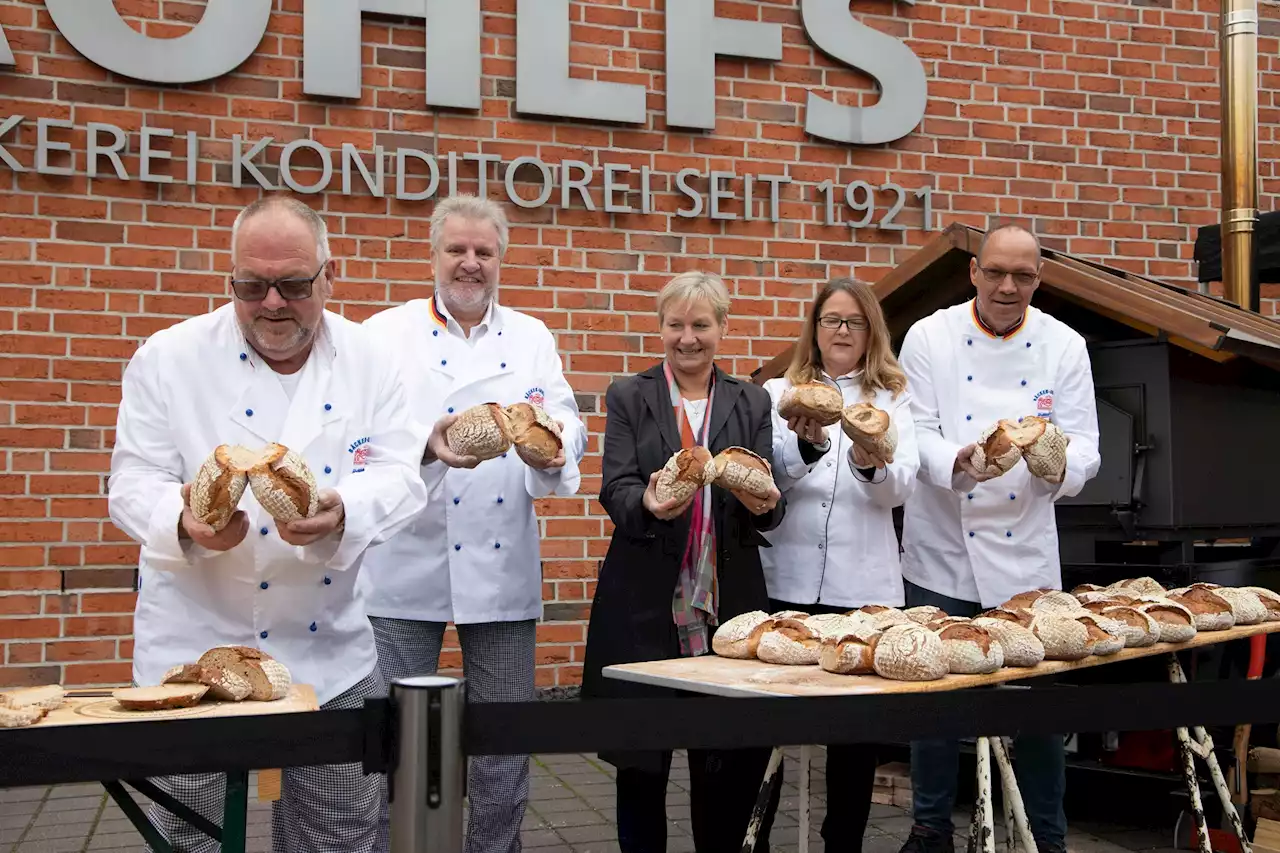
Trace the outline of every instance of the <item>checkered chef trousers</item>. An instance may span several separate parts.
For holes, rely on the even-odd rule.
[[[272,853],[385,853],[389,844],[381,818],[386,811],[387,791],[385,774],[365,774],[361,763],[285,768],[282,773],[281,797],[272,806]],[[225,774],[193,774],[150,779],[158,787],[216,824],[222,825],[225,796]],[[148,817],[177,853],[218,853],[221,845],[154,803],[148,810]],[[365,699],[387,695],[382,673],[377,669],[349,689],[320,707],[326,710],[363,708]]]
[[[456,625],[462,650],[467,702],[530,702],[534,697],[536,620],[466,624]],[[521,826],[529,796],[529,762],[527,756],[475,756],[470,759],[467,788],[468,814],[465,853],[518,853],[521,849]],[[388,684],[395,678],[436,674],[446,623],[371,617],[382,671]]]

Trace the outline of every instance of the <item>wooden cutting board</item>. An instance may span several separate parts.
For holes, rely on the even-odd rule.
[[[148,711],[131,711],[123,709],[111,696],[111,689],[91,690],[70,690],[68,697],[60,708],[50,712],[35,727],[113,723],[177,719],[233,717],[304,712],[318,710],[319,706],[314,690],[310,685],[293,684],[285,698],[273,701],[247,701],[237,702],[204,700],[192,708]]]
[[[1032,668],[1005,667],[988,675],[949,675],[936,681],[914,682],[889,680],[876,675],[840,675],[826,672],[818,666],[790,666],[769,664],[754,660],[737,660],[708,655],[698,657],[615,665],[602,670],[606,677],[654,686],[728,697],[756,696],[799,697],[936,692],[997,684],[1174,652],[1280,631],[1280,621],[1237,627],[1224,631],[1200,632],[1188,642],[1176,644],[1160,643],[1148,647],[1123,649],[1115,654],[1103,657],[1093,656],[1077,661],[1046,661]]]

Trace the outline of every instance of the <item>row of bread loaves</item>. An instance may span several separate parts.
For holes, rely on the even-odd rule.
[[[197,662],[175,666],[165,673],[160,685],[129,688],[114,691],[112,695],[123,708],[136,711],[157,710],[191,707],[206,698],[224,701],[272,701],[286,698],[293,680],[287,668],[267,653],[255,648],[243,646],[220,646],[207,650]]]

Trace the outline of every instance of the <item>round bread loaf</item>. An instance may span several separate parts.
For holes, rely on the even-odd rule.
[[[779,400],[778,413],[783,420],[788,420],[793,417],[800,417],[815,421],[824,427],[832,425],[840,421],[844,406],[843,397],[840,391],[822,382],[809,382],[791,386],[784,391]]]
[[[509,406],[504,410],[510,435],[518,456],[527,464],[544,467],[558,456],[563,446],[560,427],[542,408],[524,401]]]
[[[1280,595],[1274,591],[1263,587],[1242,587],[1256,595],[1266,611],[1264,621],[1280,621]]]
[[[1219,587],[1213,591],[1228,603],[1232,610],[1234,625],[1253,625],[1268,621],[1267,609],[1258,595],[1251,590],[1245,588]]]
[[[937,633],[943,644],[949,672],[953,674],[987,674],[1000,669],[1004,664],[1003,646],[983,627],[966,621],[944,625]]]
[[[1078,596],[1083,593],[1103,591],[1104,587],[1096,584],[1088,583],[1078,585],[1070,591],[1071,593]]]
[[[270,443],[258,452],[247,469],[249,485],[259,504],[276,520],[286,522],[313,517],[318,509],[318,486],[311,470],[301,455],[280,444]]]
[[[497,403],[489,402],[466,408],[446,431],[446,440],[451,451],[461,456],[469,456],[483,461],[495,458],[508,451],[512,443],[512,431],[506,411]]]
[[[675,499],[679,505],[689,500],[695,493],[714,480],[716,476],[716,469],[713,458],[706,448],[698,446],[677,451],[668,461],[661,471],[655,487],[656,496],[660,504]]]
[[[821,650],[821,638],[816,631],[798,619],[784,619],[775,622],[773,626],[762,635],[757,651],[757,659],[767,663],[786,665],[813,665],[819,662]]]
[[[1084,607],[1095,612],[1100,612],[1095,609],[1095,605],[1111,606],[1131,604],[1137,600],[1139,596],[1128,593],[1099,591],[1080,593],[1075,596]]]
[[[941,618],[945,618],[948,614],[940,608],[930,605],[925,605],[908,608],[902,611],[912,622],[926,625],[931,622]]]
[[[764,633],[772,627],[774,621],[767,613],[758,610],[740,614],[730,619],[718,627],[712,639],[712,648],[714,653],[722,657],[737,659],[755,659],[760,640]]]
[[[882,634],[864,624],[860,629],[840,635],[833,635],[823,638],[819,660],[819,665],[823,670],[838,674],[870,674],[874,672],[874,657],[876,647]]]
[[[1029,609],[1017,607],[1010,607],[1002,605],[1002,606],[981,612],[976,618],[987,618],[996,619],[1013,623],[1029,629],[1034,618],[1033,612]]]
[[[1083,606],[1077,598],[1071,594],[1059,591],[1046,592],[1030,605],[1033,612],[1057,612],[1069,615],[1080,613],[1084,610]]]
[[[1193,613],[1184,606],[1165,598],[1143,597],[1134,605],[1138,610],[1151,616],[1159,626],[1159,642],[1176,643],[1186,642],[1197,634]]]
[[[844,409],[841,416],[842,429],[852,442],[869,454],[887,465],[892,464],[898,441],[897,430],[888,413],[869,403],[858,403]]]
[[[168,684],[164,685],[116,689],[111,695],[124,709],[138,711],[175,709],[193,707],[199,703],[209,689],[205,686],[200,684]]]
[[[1091,613],[1083,613],[1072,617],[1084,625],[1089,634],[1086,646],[1089,654],[1100,656],[1106,656],[1114,654],[1124,648],[1125,636],[1123,623]]]
[[[17,689],[0,694],[0,707],[18,710],[34,708],[44,712],[55,710],[63,704],[65,697],[65,690],[59,685],[43,685]]]
[[[865,605],[857,611],[869,618],[872,626],[878,630],[883,631],[894,626],[916,624],[904,612],[896,608],[879,605]]]
[[[803,621],[811,618],[811,615],[805,612],[790,610],[784,610],[769,614],[774,620],[791,619],[797,619]]]
[[[1041,612],[1036,614],[1032,622],[1031,629],[1044,645],[1046,660],[1057,660],[1070,661],[1082,659],[1090,655],[1090,632],[1084,623],[1059,613],[1049,612]]]
[[[896,625],[884,631],[875,647],[873,662],[876,673],[885,678],[906,681],[930,681],[940,679],[948,673],[947,657],[942,641],[937,634],[920,625],[909,622],[905,624]]]
[[[212,671],[225,670],[246,680],[250,686],[250,692],[245,698],[255,701],[271,701],[284,698],[288,694],[291,684],[291,676],[287,668],[268,654],[258,649],[244,646],[220,646],[206,651],[197,663],[205,669]]]
[[[803,620],[808,626],[814,630],[824,639],[834,636],[841,636],[863,630],[874,631],[871,620],[862,613],[849,614],[835,613],[814,615]]]
[[[1140,596],[1165,596],[1167,592],[1165,588],[1152,578],[1144,576],[1138,578],[1122,580],[1108,585],[1104,590],[1110,593],[1119,593]]]
[[[1159,626],[1152,616],[1133,607],[1122,605],[1104,605],[1097,611],[1101,616],[1115,621],[1121,624],[1125,647],[1130,648],[1150,646],[1159,640]]]
[[[225,445],[217,446],[201,465],[192,481],[188,497],[189,506],[196,519],[218,531],[222,530],[230,520],[238,505],[248,484],[247,470],[243,465],[244,458],[251,458],[253,453],[245,448]]]
[[[1000,605],[999,607],[1013,610],[1030,609],[1034,603],[1036,601],[1047,594],[1056,591],[1051,588],[1042,588],[1018,593]]]
[[[1011,470],[1022,457],[1021,450],[1015,442],[1008,427],[1009,421],[1002,420],[990,426],[980,435],[970,460],[974,468],[991,477],[999,477]]]
[[[1068,438],[1054,422],[1035,416],[1027,416],[1016,421],[1004,421],[1012,441],[1018,448],[1032,475],[1054,484],[1061,483],[1066,470]]]
[[[940,631],[946,627],[957,624],[967,624],[971,623],[971,619],[967,617],[948,616],[944,615],[937,618],[925,624],[926,627],[936,632]]]
[[[715,472],[713,482],[717,486],[735,493],[744,493],[763,500],[770,496],[774,487],[774,482],[770,465],[765,459],[748,449],[736,446],[727,448],[716,455],[713,460]]]
[[[1214,590],[1201,587],[1190,587],[1170,591],[1168,599],[1184,606],[1192,613],[1197,631],[1211,632],[1230,629],[1235,624],[1232,606]]]
[[[1031,630],[1015,622],[1002,619],[986,617],[977,617],[972,620],[973,625],[983,628],[989,632],[1001,646],[1003,654],[1005,666],[1018,667],[1034,667],[1045,659],[1045,650],[1041,641]]]

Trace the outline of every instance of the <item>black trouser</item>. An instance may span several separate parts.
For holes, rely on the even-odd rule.
[[[745,835],[770,756],[769,749],[742,749],[738,750],[689,750],[691,820],[696,853],[740,853]],[[664,853],[667,845],[666,801],[671,752],[665,752],[661,773],[631,768],[619,768],[616,778],[618,843],[623,853]],[[769,836],[781,789],[780,779],[758,835],[757,850],[769,851]]]
[[[821,830],[826,850],[841,853],[860,853],[870,811],[876,769],[879,764],[879,744],[861,744],[827,745],[826,779],[827,783],[827,809]],[[830,606],[819,604],[801,604],[770,599],[772,611],[795,610],[815,615],[829,613],[843,613],[855,608]]]

